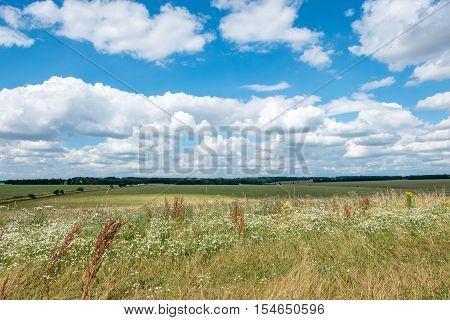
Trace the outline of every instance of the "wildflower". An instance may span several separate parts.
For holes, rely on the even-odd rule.
[[[282,207],[284,209],[292,208],[293,207],[292,202],[288,200],[288,201],[285,202]]]
[[[408,208],[412,208],[413,206],[413,192],[407,191],[409,192],[405,192],[406,198],[406,204]]]

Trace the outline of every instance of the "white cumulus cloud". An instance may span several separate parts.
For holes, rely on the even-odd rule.
[[[0,46],[9,47],[15,46],[24,47],[29,47],[34,44],[34,40],[29,38],[24,34],[18,31],[8,27],[4,27],[0,26]]]
[[[320,40],[323,36],[323,33],[311,30],[305,27],[297,27],[293,25],[297,17],[297,12],[301,6],[301,1],[291,0],[258,0],[254,1],[240,0],[213,0],[212,5],[219,9],[231,12],[221,19],[219,28],[223,38],[236,44],[242,50],[265,50],[273,44],[284,44],[290,46],[294,52],[301,52],[307,47],[309,51],[301,60],[309,63],[310,65],[321,68],[330,64],[329,52],[322,49],[319,44]],[[318,54],[318,57],[312,57],[312,53]]]
[[[448,171],[450,121],[446,118],[436,124],[427,123],[396,102],[377,102],[372,95],[361,93],[339,98],[320,105],[320,98],[299,96],[289,97],[275,95],[264,98],[253,97],[247,100],[209,96],[196,96],[185,93],[168,93],[158,96],[146,96],[122,91],[100,83],[90,84],[75,78],[52,77],[44,83],[0,90],[0,174],[5,177],[103,175],[135,175],[139,167],[139,127],[149,124],[158,135],[157,152],[149,155],[157,170],[154,175],[181,174],[173,168],[217,168],[207,174],[226,175],[225,169],[230,160],[237,175],[250,175],[241,168],[258,168],[257,174],[275,174],[277,167],[286,169],[290,159],[296,156],[296,149],[302,142],[304,158],[313,175],[407,173],[444,173]],[[186,136],[180,140],[189,142],[176,154],[169,152],[178,146],[174,135],[166,133],[166,129],[174,130],[190,126],[195,137]],[[417,105],[443,108],[446,104],[448,92],[424,100]],[[225,125],[235,126],[232,137],[213,130]],[[341,120],[335,116],[351,112],[355,113],[353,120]],[[293,162],[297,174],[303,174],[298,159]],[[253,131],[256,126],[266,130],[259,136]],[[157,109],[151,102],[159,103],[169,114]],[[171,166],[168,171],[162,170],[166,162]],[[87,136],[89,142],[81,143],[79,139]],[[295,139],[289,140],[292,133]]]
[[[387,77],[382,79],[369,82],[365,83],[362,85],[361,85],[360,89],[364,91],[368,91],[376,89],[381,87],[385,87],[390,86],[395,83],[395,81],[394,77],[390,76]]]
[[[423,82],[432,80],[437,81],[444,80],[450,78],[450,50],[445,52],[440,56],[430,60],[424,64],[417,67],[416,66],[414,70],[410,80],[405,84],[408,86],[413,86],[419,84]]]
[[[450,92],[445,92],[441,93],[438,93],[434,95],[418,101],[417,105],[417,109],[426,110],[444,109],[450,110]]]
[[[344,14],[346,17],[350,17],[354,16],[355,12],[354,9],[350,8],[351,9],[347,9],[344,13]]]
[[[322,69],[327,67],[331,65],[332,62],[329,56],[335,51],[331,50],[324,51],[322,47],[314,45],[308,49],[306,49],[300,57],[299,59],[304,62],[310,65],[319,69]]]
[[[389,69],[393,71],[400,71],[410,65],[418,67],[413,74],[416,82],[444,79],[450,76],[449,72],[440,72],[433,66],[443,63],[442,58],[446,61],[450,50],[450,18],[450,6],[447,1],[417,0],[410,1],[398,0],[366,0],[362,6],[363,14],[360,20],[355,21],[352,25],[354,31],[359,37],[359,44],[349,48],[351,52],[357,55],[366,55],[388,65]],[[411,29],[404,33],[409,27]]]
[[[90,1],[74,0],[65,0],[60,7],[50,0],[34,2],[23,8],[22,14],[33,20],[29,28],[37,27],[46,28],[58,35],[77,41],[90,41],[99,52],[110,54],[127,54],[137,58],[149,61],[158,61],[163,60],[176,53],[195,53],[203,50],[206,44],[214,38],[213,34],[203,31],[203,18],[192,14],[185,8],[166,4],[161,6],[158,13],[150,14],[144,5],[130,0],[94,0]]]
[[[290,87],[290,86],[287,82],[283,81],[282,82],[272,85],[253,84],[241,86],[244,88],[255,91],[259,92],[272,91],[276,91],[286,89]]]

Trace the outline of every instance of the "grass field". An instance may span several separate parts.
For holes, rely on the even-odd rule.
[[[38,196],[43,195],[47,195],[51,194],[56,190],[64,190],[65,192],[69,192],[74,191],[81,187],[85,190],[104,189],[108,188],[110,186],[92,185],[10,185],[0,184],[0,199],[7,199],[13,197],[23,196],[25,197],[31,194]]]
[[[223,192],[224,198],[207,199],[195,192],[205,187],[175,187],[177,193],[190,190],[194,201],[165,203],[160,197],[144,205],[127,207],[140,197],[147,199],[161,191],[161,186],[124,188],[110,191],[111,199],[125,201],[116,207],[110,206],[82,207],[82,201],[100,202],[105,193],[89,192],[53,198],[44,201],[63,201],[68,207],[37,207],[38,200],[23,201],[33,206],[26,208],[0,208],[0,299],[79,299],[84,291],[89,299],[450,299],[449,241],[450,237],[450,202],[445,192],[416,192],[408,197],[401,189],[413,186],[394,181],[399,189],[373,193],[380,185],[353,184],[344,185],[345,195],[329,197],[322,188],[321,197],[257,198],[269,190],[274,191],[276,186],[234,186],[208,187],[208,191]],[[234,192],[253,187],[252,195],[230,204]],[[366,197],[346,191],[373,186],[371,195]],[[72,234],[68,231],[77,224],[83,227]],[[123,220],[126,224],[113,230]]]
[[[342,196],[354,194],[363,195],[370,195],[380,191],[385,191],[391,189],[399,191],[428,192],[440,191],[450,192],[450,180],[394,180],[392,181],[350,182],[326,183],[316,183],[293,185],[222,185],[204,186],[182,185],[156,185],[108,189],[98,191],[70,194],[55,197],[17,202],[18,207],[32,207],[42,205],[47,205],[70,208],[91,208],[100,206],[105,207],[123,207],[140,206],[150,203],[163,201],[165,196],[183,195],[187,201],[201,201],[207,199],[261,198],[270,197],[302,197],[306,198],[329,197],[336,195]],[[18,186],[0,185],[0,196],[8,194],[27,194],[31,192],[37,193],[43,190],[55,190],[59,186]],[[106,186],[86,186],[86,189],[94,187],[104,188]]]

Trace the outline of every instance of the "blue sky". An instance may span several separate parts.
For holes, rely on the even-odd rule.
[[[198,127],[203,120],[212,125],[232,125],[242,121],[257,126],[268,115],[275,116],[293,104],[293,116],[277,124],[284,129],[309,127],[316,145],[305,146],[305,158],[313,175],[448,173],[450,84],[450,24],[445,17],[450,11],[445,1],[414,0],[408,3],[399,0],[343,1],[296,1],[286,0],[142,1],[49,1],[2,1],[0,9],[0,91],[0,108],[4,115],[0,120],[1,178],[36,176],[69,176],[81,172],[87,175],[137,175],[136,152],[121,152],[119,145],[131,150],[136,147],[136,129],[143,125],[169,125],[173,121],[147,102],[127,107],[136,92],[144,95],[174,116],[177,112]],[[425,17],[429,17],[383,51],[373,54],[373,50]],[[324,83],[362,58],[366,59],[342,77],[317,91]],[[284,83],[282,90],[260,91],[243,86],[273,86]],[[212,149],[221,147],[221,136],[208,140]],[[305,97],[312,93],[317,97],[306,104],[297,97]],[[370,119],[397,123],[380,127]],[[73,100],[84,105],[74,112]],[[361,90],[362,85],[375,81],[381,81],[365,87],[372,89]],[[104,120],[104,112],[111,116],[112,124]],[[371,136],[378,141],[375,145],[366,141]],[[158,25],[170,27],[157,32]],[[205,97],[217,97],[212,103]],[[341,130],[351,130],[352,134],[344,134]],[[119,109],[114,103],[125,103]]]

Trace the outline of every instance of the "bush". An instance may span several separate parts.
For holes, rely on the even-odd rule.
[[[115,187],[112,185],[110,185],[110,189],[113,189]]]
[[[31,193],[27,195],[29,196],[28,197],[32,198],[30,199],[35,199],[36,197],[36,195],[32,193]]]
[[[60,189],[62,190],[59,190],[59,193],[62,195],[64,195],[64,190]]]
[[[82,187],[78,187],[76,190],[76,191],[83,192],[84,190],[84,188]]]
[[[60,191],[58,190],[60,189],[55,189],[57,190],[53,191],[53,194],[58,195]]]

